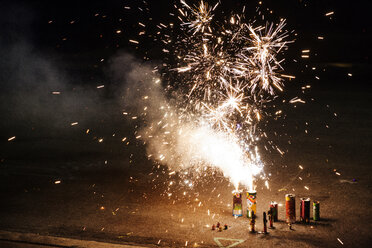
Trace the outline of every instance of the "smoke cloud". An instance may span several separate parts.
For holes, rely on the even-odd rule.
[[[139,126],[136,132],[137,138],[143,141],[147,149],[148,156],[157,161],[168,166],[171,171],[182,171],[192,169],[193,174],[199,176],[205,175],[209,167],[221,171],[237,188],[239,184],[243,184],[252,189],[253,176],[259,173],[262,167],[257,151],[243,151],[238,138],[234,135],[213,129],[209,123],[201,117],[193,116],[192,117],[177,107],[177,93],[169,97],[158,75],[152,66],[139,63],[132,56],[124,55],[113,60],[112,71],[116,74],[116,78],[126,81],[125,97],[124,97],[129,117],[139,121]],[[119,69],[127,65],[124,71]]]

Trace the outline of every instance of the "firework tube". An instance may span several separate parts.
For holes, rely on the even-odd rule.
[[[242,200],[242,193],[239,191],[233,191],[233,206],[232,215],[238,217],[239,217],[243,215]]]
[[[251,216],[250,220],[250,224],[251,230],[250,230],[253,234],[255,231],[255,222],[256,216],[253,210],[252,209],[250,216]]]
[[[270,226],[268,227],[273,228],[273,219],[272,212],[271,208],[268,212]]]
[[[266,212],[263,212],[263,221],[264,233],[267,234],[267,221]]]
[[[270,208],[272,215],[273,221],[276,222],[278,221],[278,206],[277,202],[273,201],[270,204]]]
[[[300,198],[300,221],[308,223],[310,222],[310,198]]]
[[[314,201],[313,204],[313,220],[316,221],[320,220],[320,205],[319,201]]]
[[[256,200],[257,192],[255,191],[248,191],[247,194],[247,217],[251,219],[252,217],[252,211],[256,216]]]
[[[285,195],[286,205],[286,222],[290,224],[293,223],[295,223],[296,218],[295,203],[295,195],[293,194],[287,194]]]

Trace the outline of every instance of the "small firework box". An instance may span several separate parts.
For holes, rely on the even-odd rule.
[[[296,219],[295,201],[295,195],[293,194],[287,194],[285,195],[286,205],[286,222],[289,223],[295,223]]]
[[[273,200],[270,204],[270,210],[272,214],[273,221],[276,222],[278,221],[278,204],[277,202],[273,202]]]
[[[243,215],[242,198],[242,193],[239,191],[233,191],[233,209],[232,213],[234,217],[235,216],[239,217]]]
[[[300,221],[307,223],[311,222],[310,221],[310,198],[300,198]]]
[[[257,192],[255,191],[248,191],[247,194],[247,217],[251,219],[252,217],[252,210],[255,215],[256,215],[257,210],[256,209],[256,200]]]
[[[320,220],[320,205],[319,201],[314,201],[313,204],[313,220],[316,221]]]

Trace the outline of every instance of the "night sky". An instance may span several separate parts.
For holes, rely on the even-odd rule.
[[[1,42],[7,44],[12,44],[24,40],[32,44],[34,48],[44,52],[67,53],[75,54],[99,51],[108,54],[112,53],[118,49],[125,49],[133,51],[133,45],[129,44],[128,39],[135,37],[138,30],[138,21],[155,26],[160,22],[167,23],[170,19],[169,12],[175,12],[171,1],[147,1],[147,5],[141,1],[68,1],[19,1],[2,4],[1,27]],[[369,1],[294,0],[278,1],[263,1],[262,9],[268,8],[274,11],[273,17],[285,17],[288,21],[288,29],[298,33],[297,40],[292,50],[293,54],[302,48],[311,48],[317,55],[313,62],[370,63],[369,46],[371,39],[371,22],[368,14],[370,7]],[[258,1],[223,1],[220,7],[226,13],[241,9],[242,4],[247,5],[247,14],[256,17],[255,8],[259,6]],[[144,38],[139,54],[152,49],[151,39]],[[324,36],[326,40],[320,41],[316,40],[316,36]],[[336,13],[330,17],[326,17],[325,14],[332,11]],[[115,30],[122,30],[122,34],[117,34]],[[127,5],[131,9],[125,9]]]
[[[61,88],[71,88],[75,85],[95,86],[103,83],[107,86],[105,90],[105,98],[113,97],[121,82],[115,82],[110,78],[109,65],[111,58],[122,52],[128,53],[143,61],[151,61],[156,64],[171,63],[162,51],[164,46],[157,36],[159,23],[175,22],[175,18],[168,13],[176,13],[172,1],[68,1],[7,1],[2,3],[0,19],[0,54],[2,61],[0,65],[0,79],[2,86],[3,112],[12,110],[5,105],[9,102],[7,98],[22,89],[27,96],[42,92],[49,92]],[[286,84],[287,91],[293,89],[296,95],[302,84],[311,84],[314,90],[330,89],[336,86],[346,91],[350,87],[362,89],[369,84],[369,71],[371,66],[370,47],[372,40],[369,1],[293,0],[268,0],[261,3],[257,1],[237,1],[222,1],[216,14],[218,19],[233,12],[238,13],[246,4],[246,19],[251,20],[257,19],[257,23],[263,24],[255,8],[259,6],[266,20],[276,22],[281,18],[287,18],[287,30],[292,31],[290,38],[296,41],[288,46],[283,64],[287,74],[296,75],[296,84]],[[305,49],[310,49],[310,59],[302,59],[300,52]],[[48,86],[41,90],[37,89],[44,83],[46,77],[58,79],[44,84]],[[140,41],[138,45],[130,42],[131,39]],[[146,35],[138,36],[139,32],[146,30]],[[328,12],[334,12],[333,16],[324,16]],[[28,87],[36,91],[32,93],[27,92]],[[50,66],[55,71],[50,77]],[[140,27],[139,22],[145,24],[146,28]],[[319,41],[319,35],[325,38]],[[314,76],[321,77],[321,82]],[[311,69],[317,67],[316,73]],[[54,88],[55,82],[60,86]],[[61,83],[62,79],[69,83]],[[49,73],[44,73],[44,68]],[[352,78],[347,75],[352,74]]]

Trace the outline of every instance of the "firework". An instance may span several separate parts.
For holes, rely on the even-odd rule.
[[[239,191],[233,191],[233,216],[239,217],[243,215],[242,198],[242,193]]]
[[[255,214],[256,214],[257,208],[256,198],[257,194],[256,191],[250,191],[252,192],[247,192],[247,216],[248,218],[252,218],[252,213]]]
[[[300,201],[300,221],[308,223],[309,221],[310,223],[310,198],[301,198]]]
[[[314,221],[318,221],[320,218],[320,205],[319,201],[314,201],[313,204],[313,219]]]
[[[168,55],[172,54],[176,60],[175,66],[170,66],[167,72],[178,85],[169,84],[165,89],[169,94],[176,97],[177,102],[173,107],[165,99],[157,108],[153,106],[155,112],[161,112],[161,116],[150,124],[142,136],[152,140],[153,145],[149,144],[151,152],[151,156],[175,170],[193,169],[193,174],[204,175],[207,167],[218,168],[233,184],[237,190],[239,185],[243,185],[252,191],[254,176],[262,172],[263,166],[257,145],[260,135],[257,131],[256,125],[266,116],[261,107],[278,91],[283,91],[283,75],[278,73],[283,69],[281,65],[282,60],[276,58],[290,41],[286,41],[288,34],[285,30],[285,20],[281,20],[277,25],[268,23],[263,26],[254,27],[245,21],[244,13],[232,15],[224,20],[215,20],[214,13],[217,9],[219,4],[210,7],[204,0],[197,5],[189,5],[186,1],[182,0],[177,8],[180,34],[174,42],[169,41],[169,35],[163,39],[164,43],[170,46],[166,50]],[[129,42],[135,43],[135,39]],[[152,112],[148,110],[146,114]],[[162,28],[167,26],[163,24]]]
[[[290,224],[293,223],[295,223],[296,220],[295,195],[291,194],[287,194],[285,195],[286,205],[286,222]]]
[[[278,220],[278,206],[277,202],[273,202],[273,200],[270,204],[270,209],[272,216],[274,222],[277,222]]]

